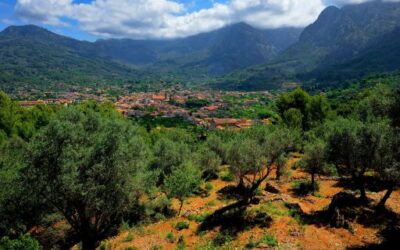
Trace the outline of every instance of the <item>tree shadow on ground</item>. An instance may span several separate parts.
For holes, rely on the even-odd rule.
[[[374,176],[366,176],[364,177],[366,190],[368,190],[374,192],[379,192],[385,190],[386,188],[385,182]],[[359,188],[357,184],[353,182],[354,181],[350,178],[340,178],[336,184],[335,183],[334,187],[340,187],[346,190],[350,190],[355,191]]]
[[[227,241],[236,238],[239,233],[248,230],[257,226],[264,228],[269,227],[272,223],[272,218],[264,212],[258,212],[254,214],[250,214],[246,212],[246,210],[249,204],[245,201],[241,200],[232,204],[217,210],[211,215],[207,217],[205,221],[200,225],[198,229],[198,233],[215,229],[219,227],[219,233],[214,240],[214,245],[223,245]]]
[[[376,209],[375,203],[362,201],[357,197],[350,193],[344,192],[340,192],[333,197],[329,206],[325,209],[308,214],[303,212],[301,208],[298,204],[285,204],[288,208],[292,216],[300,220],[305,224],[313,224],[317,226],[324,226],[340,228],[344,228],[352,231],[352,223],[357,223],[367,227],[377,228],[388,227],[392,225],[396,225],[399,221],[399,215],[387,209]]]
[[[350,250],[395,250],[399,249],[400,235],[400,226],[398,225],[393,226],[393,225],[383,229],[380,233],[380,234],[383,239],[384,240],[380,243],[376,244],[370,244],[365,246],[357,247],[352,247],[346,249]]]
[[[227,186],[226,186],[217,191],[217,198],[220,200],[230,200],[234,199],[237,200],[242,199],[245,194],[245,190],[244,189],[234,185],[229,185]]]

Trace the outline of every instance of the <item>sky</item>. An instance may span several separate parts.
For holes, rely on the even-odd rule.
[[[314,22],[323,9],[331,5],[340,6],[365,2],[374,0],[0,0],[0,30],[10,25],[35,24],[46,28],[54,32],[82,40],[93,41],[100,38],[164,39],[184,37],[214,30],[234,23],[245,22],[258,28],[304,27]],[[400,1],[400,0],[382,0],[386,1]]]

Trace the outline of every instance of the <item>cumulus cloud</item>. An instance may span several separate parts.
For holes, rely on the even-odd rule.
[[[240,22],[245,22],[260,28],[291,27],[302,27],[312,23],[326,6],[331,4],[340,5],[364,2],[369,0],[233,0],[223,3],[213,1],[212,7],[189,12],[185,5],[174,0],[95,0],[89,3],[76,3],[72,0],[17,0],[15,11],[16,15],[21,18],[55,26],[68,25],[64,20],[69,19],[77,21],[83,30],[100,37],[108,38],[113,37],[117,38],[124,37],[140,39],[153,38],[172,38],[183,37],[220,28],[229,24]]]

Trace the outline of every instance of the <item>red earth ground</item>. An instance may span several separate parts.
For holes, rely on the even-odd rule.
[[[333,196],[343,189],[336,186],[337,180],[319,178],[320,190],[316,196],[297,197],[290,191],[291,181],[309,178],[306,174],[298,170],[291,170],[290,174],[278,182],[274,180],[274,174],[266,181],[279,188],[281,194],[273,194],[263,191],[260,204],[247,207],[248,212],[260,210],[266,211],[272,218],[272,224],[266,228],[255,227],[241,232],[223,249],[244,249],[246,244],[251,241],[256,241],[260,239],[266,234],[274,236],[280,244],[275,249],[300,249],[314,250],[346,249],[350,247],[362,246],[374,243],[378,243],[382,240],[378,234],[379,228],[369,227],[354,223],[352,232],[346,229],[332,228],[328,226],[320,226],[313,224],[305,224],[290,215],[288,209],[284,206],[284,202],[295,203],[299,204],[304,213],[310,213],[321,210],[328,206]],[[217,180],[211,181],[213,188],[208,197],[190,197],[185,203],[180,217],[166,219],[160,222],[144,226],[140,228],[134,228],[120,232],[120,234],[103,242],[105,249],[125,250],[130,249],[177,249],[177,240],[170,244],[166,239],[167,233],[172,233],[176,239],[183,236],[187,249],[205,249],[204,244],[213,240],[218,234],[219,228],[210,230],[200,235],[196,233],[199,223],[188,220],[187,215],[210,213],[235,201],[226,201],[218,199],[217,191],[233,183]],[[387,203],[387,207],[396,213],[400,214],[400,191],[395,191]],[[190,221],[190,228],[179,231],[174,228],[175,224],[181,221]],[[378,193],[370,193],[369,198],[376,200],[383,196],[383,192]],[[173,208],[178,209],[178,201],[173,201]],[[294,158],[288,164],[293,164],[299,158]],[[273,249],[275,248],[262,248],[257,249]]]

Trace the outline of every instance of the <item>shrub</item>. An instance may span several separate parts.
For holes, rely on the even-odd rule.
[[[254,238],[252,235],[249,240],[249,241],[245,246],[246,249],[252,249],[258,246],[259,244],[259,242],[255,241],[254,242]]]
[[[189,227],[189,223],[185,221],[181,221],[179,222],[175,225],[175,229],[179,230],[179,231],[184,229],[188,229]]]
[[[213,189],[213,185],[209,182],[208,181],[205,185],[205,189],[209,191],[211,191]]]
[[[186,249],[186,240],[185,242],[184,236],[180,236],[178,240],[178,243],[176,249],[178,250],[182,250]]]
[[[126,247],[125,250],[140,250],[136,247],[135,247],[129,246],[131,247]]]
[[[220,179],[224,181],[229,182],[234,181],[234,175],[229,171],[230,172],[226,172],[220,175]]]
[[[275,236],[269,234],[265,234],[267,235],[264,235],[262,239],[261,238],[260,243],[262,243],[266,244],[271,247],[275,247],[278,246],[278,242],[276,238],[275,237]]]
[[[134,238],[131,232],[130,231],[126,237],[125,237],[123,241],[125,242],[129,242],[133,240]]]
[[[192,221],[196,221],[197,223],[201,223],[205,221],[206,219],[210,214],[206,212],[207,213],[199,214],[192,214],[188,216],[188,219]]]
[[[220,232],[219,233],[214,239],[213,242],[214,245],[219,246],[225,245],[227,243],[231,241],[232,241],[232,236],[228,233],[224,231]]]
[[[11,250],[40,250],[41,248],[37,240],[34,239],[28,235],[23,235],[16,239],[11,240],[6,236],[0,239],[0,249]]]
[[[319,191],[319,185],[316,181],[315,184],[315,190],[313,187],[312,183],[309,181],[297,181],[292,183],[292,190],[296,195],[301,196],[305,196],[314,191]]]
[[[166,237],[166,241],[169,243],[171,243],[175,242],[176,238],[172,232],[169,232]]]

